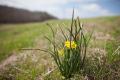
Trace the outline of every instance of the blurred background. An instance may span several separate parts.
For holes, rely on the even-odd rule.
[[[18,22],[23,20],[23,22],[28,21],[26,20],[32,21],[30,20],[37,21],[41,21],[42,19],[45,20],[42,17],[46,18],[48,16],[48,20],[50,18],[69,19],[70,19],[72,14],[73,9],[75,9],[75,16],[80,16],[82,18],[96,17],[101,16],[111,16],[120,15],[120,1],[118,0],[48,0],[29,0],[0,0],[0,22],[4,21],[8,21],[6,20],[8,19],[12,19],[7,22],[11,21],[11,22],[15,20],[12,20],[16,18],[15,22],[16,21],[17,23],[17,18],[19,18]],[[41,15],[45,15],[43,16]],[[22,19],[23,18],[25,19]],[[46,15],[46,17],[45,16]]]
[[[55,73],[47,79],[41,79],[41,75],[48,72],[49,70],[53,69],[55,65],[49,54],[40,51],[34,50],[20,50],[24,48],[31,49],[41,49],[45,48],[49,46],[44,38],[45,35],[49,37],[51,39],[52,34],[49,27],[46,25],[47,23],[51,24],[54,30],[59,32],[57,34],[58,39],[62,38],[60,37],[61,33],[59,35],[60,29],[58,26],[61,26],[65,32],[65,27],[69,27],[71,23],[71,21],[73,9],[75,10],[75,15],[74,13],[75,19],[78,15],[79,16],[83,24],[86,32],[94,31],[90,45],[88,49],[88,53],[94,53],[92,54],[98,53],[96,54],[101,53],[98,55],[107,55],[109,61],[113,61],[112,53],[120,46],[120,0],[0,0],[0,80],[62,80],[58,78],[61,76],[59,75],[55,75],[59,73]],[[119,80],[118,78],[114,78],[110,80]],[[120,47],[117,51],[119,51],[118,53],[120,53]],[[120,60],[120,56],[118,56],[115,59],[119,58]],[[119,71],[120,71],[120,69],[114,69]],[[114,77],[114,74],[110,76]]]

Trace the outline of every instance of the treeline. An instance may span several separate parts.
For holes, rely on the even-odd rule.
[[[38,22],[47,20],[52,19],[57,19],[57,18],[51,15],[46,12],[32,12],[27,10],[14,8],[12,7],[4,6],[0,6],[0,23],[18,23],[33,22]]]

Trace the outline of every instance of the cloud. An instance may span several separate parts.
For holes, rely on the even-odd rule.
[[[94,2],[99,0],[69,0],[72,2]]]
[[[46,5],[44,6],[48,5],[47,6],[51,5],[64,4],[68,2],[68,0],[48,0],[50,1],[46,0],[0,0],[0,3],[3,4],[7,4],[12,3],[17,6],[19,4],[22,6],[26,5],[27,6],[34,6],[43,5],[41,6]]]
[[[81,6],[82,10],[86,12],[93,13],[99,15],[106,15],[110,14],[110,11],[106,9],[105,9],[99,5],[95,3],[91,3],[93,4],[89,4]]]
[[[75,17],[79,16],[83,18],[88,17],[92,17],[101,16],[112,15],[112,11],[111,13],[110,11],[95,3],[90,3],[92,4],[83,4],[75,8]],[[69,18],[69,15],[70,17],[73,10],[73,8],[66,8],[65,12],[64,10],[65,14],[67,14],[66,18]]]
[[[101,7],[97,4],[94,3],[92,4],[83,5],[82,8],[89,11],[95,12],[101,10]]]

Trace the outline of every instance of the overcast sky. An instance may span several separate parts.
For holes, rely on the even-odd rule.
[[[79,16],[84,18],[85,17],[92,17],[101,16],[116,15],[120,15],[120,0],[0,0],[0,5],[6,5],[20,8],[27,9],[33,11],[45,11],[50,13],[51,14],[60,18],[71,18],[73,8],[75,8],[75,16]]]

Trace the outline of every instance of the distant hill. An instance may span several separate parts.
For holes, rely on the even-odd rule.
[[[0,23],[17,23],[30,22],[34,22],[43,21],[51,19],[55,19],[57,18],[51,15],[46,12],[32,12],[27,10],[15,8],[11,7],[5,6],[0,5]]]

